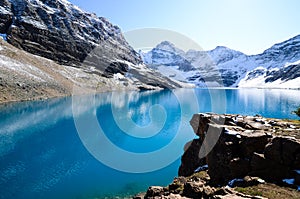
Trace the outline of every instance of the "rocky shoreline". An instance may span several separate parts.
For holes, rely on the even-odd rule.
[[[193,140],[185,146],[185,151],[181,160],[181,165],[179,169],[179,176],[167,187],[151,186],[145,194],[140,194],[134,197],[135,199],[148,198],[146,199],[159,198],[300,198],[300,153],[300,121],[284,120],[264,118],[260,116],[251,116],[231,115],[225,114],[221,115],[210,113],[200,113],[194,115],[190,123],[195,133],[200,138]]]

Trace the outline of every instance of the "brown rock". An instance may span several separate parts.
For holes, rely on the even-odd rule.
[[[236,178],[240,178],[247,175],[249,172],[251,168],[250,164],[250,160],[248,159],[235,158],[231,160],[229,166],[230,167],[232,176],[234,176]]]
[[[149,198],[157,196],[161,196],[164,195],[164,187],[158,186],[153,186],[149,187],[146,193],[145,198]]]
[[[212,198],[216,190],[214,187],[206,186],[204,186],[203,189],[203,198]]]
[[[264,154],[267,159],[277,162],[277,163],[293,167],[294,166],[299,166],[298,163],[298,157],[300,153],[300,142],[293,138],[283,137],[276,137],[266,146]],[[300,167],[297,168],[300,169]]]
[[[263,124],[259,122],[247,122],[247,125],[250,127],[247,127],[253,130],[264,130],[268,128]]]
[[[199,139],[196,139],[191,142],[192,143],[187,143],[185,152],[181,159],[181,164],[178,173],[179,176],[189,176],[193,174],[198,167],[206,164],[206,159],[204,158],[199,158],[199,153],[202,143],[203,142]]]
[[[171,193],[178,194],[182,194],[184,186],[184,185],[187,181],[188,180],[184,177],[177,177],[179,178],[175,178],[173,182],[170,184],[168,188],[169,188],[169,192]]]
[[[236,129],[230,130],[227,126],[225,130],[221,135],[218,140],[216,144],[211,151],[207,156],[207,163],[209,168],[208,172],[210,176],[213,183],[218,184],[227,184],[228,181],[234,178],[240,177],[248,171],[249,171],[249,162],[246,157],[241,156],[241,148],[240,143],[241,137],[237,134]],[[222,125],[219,125],[219,128],[222,128]],[[216,129],[216,125],[214,125]]]
[[[214,194],[216,195],[220,195],[225,196],[223,195],[233,194],[233,190],[231,188],[225,187],[220,187],[222,188],[218,188],[215,192]]]
[[[234,157],[233,156],[231,148],[233,148],[233,146],[232,145],[228,145],[228,143],[224,142],[224,137],[220,137],[220,138],[218,142],[211,152],[208,154],[207,159],[207,163],[209,167],[208,173],[211,177],[211,181],[215,184],[227,184],[228,180],[232,179],[233,178],[231,173],[230,162]]]
[[[204,133],[206,132],[208,128],[208,124],[210,123],[211,119],[211,115],[205,114],[194,114],[190,122],[191,125],[193,129],[195,134],[199,136],[201,138],[202,136],[202,138],[204,137]]]
[[[247,157],[251,157],[254,152],[261,153],[264,151],[265,147],[268,143],[270,136],[265,133],[262,131],[254,131],[250,133],[247,133],[247,131],[243,131],[245,132],[241,132],[242,140],[240,144],[241,150],[242,150],[241,152],[242,156]]]
[[[189,182],[185,183],[183,192],[183,196],[185,196],[191,198],[201,198],[203,193],[204,188],[204,184],[206,183],[199,181],[201,182]]]
[[[289,123],[278,120],[269,120],[258,116],[252,117],[236,115],[223,115],[219,116],[215,114],[206,113],[208,114],[198,114],[194,115],[191,121],[194,131],[201,138],[192,142],[190,146],[185,152],[183,156],[179,174],[190,175],[199,165],[208,163],[208,173],[210,177],[210,183],[217,185],[226,185],[231,180],[237,178],[243,178],[246,176],[256,176],[268,181],[281,183],[282,179],[294,177],[294,170],[300,170],[300,141],[287,137],[280,137],[276,135],[286,131],[286,128],[292,128]],[[255,180],[244,180],[246,184],[256,183]],[[204,157],[203,154],[206,154],[206,162],[196,156]],[[293,131],[297,132],[296,125]]]
[[[252,156],[251,167],[252,171],[249,174],[252,176],[256,176],[260,177],[265,180],[273,182],[282,182],[282,179],[286,178],[290,178],[292,174],[291,173],[290,168],[284,165],[282,165],[274,161],[266,159],[263,154],[260,154],[254,153],[253,158]]]

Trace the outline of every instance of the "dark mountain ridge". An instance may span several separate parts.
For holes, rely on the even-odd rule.
[[[113,25],[104,18],[83,11],[77,7],[64,0],[3,0],[0,5],[1,6],[0,25],[0,33],[7,34],[7,40],[10,44],[34,54],[42,56],[56,61],[60,63],[75,66],[84,61],[87,55],[97,46],[104,46],[110,50],[116,51],[114,57],[128,61],[134,64],[141,63],[140,57],[129,45],[124,38],[119,27]]]

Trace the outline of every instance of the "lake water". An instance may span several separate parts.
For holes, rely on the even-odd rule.
[[[82,96],[48,100],[7,104],[0,107],[0,198],[50,198],[114,198],[118,196],[122,198],[144,190],[151,185],[166,185],[171,182],[176,175],[185,143],[195,137],[190,126],[189,121],[194,113],[203,112],[234,113],[248,115],[260,114],[265,117],[298,119],[290,112],[300,106],[300,90],[226,89],[179,89],[174,91],[127,92],[105,93],[94,96]]]

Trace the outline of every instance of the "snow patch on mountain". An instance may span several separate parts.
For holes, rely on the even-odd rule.
[[[143,60],[148,66],[157,70],[161,73],[168,77],[179,81],[191,83],[197,86],[202,86],[214,80],[218,80],[220,86],[231,87],[265,87],[270,88],[274,87],[279,88],[300,88],[300,86],[297,82],[300,71],[300,35],[275,45],[258,55],[247,55],[243,53],[223,46],[219,46],[212,50],[208,51],[202,51],[190,50],[186,52],[179,49],[173,44],[169,42],[163,42],[159,44],[149,52],[140,53]]]
[[[300,88],[300,60],[293,63],[287,64],[280,68],[275,68],[267,69],[263,67],[259,67],[253,70],[248,72],[245,77],[239,82],[238,86],[243,88],[247,87],[268,88],[291,88],[296,89]]]

